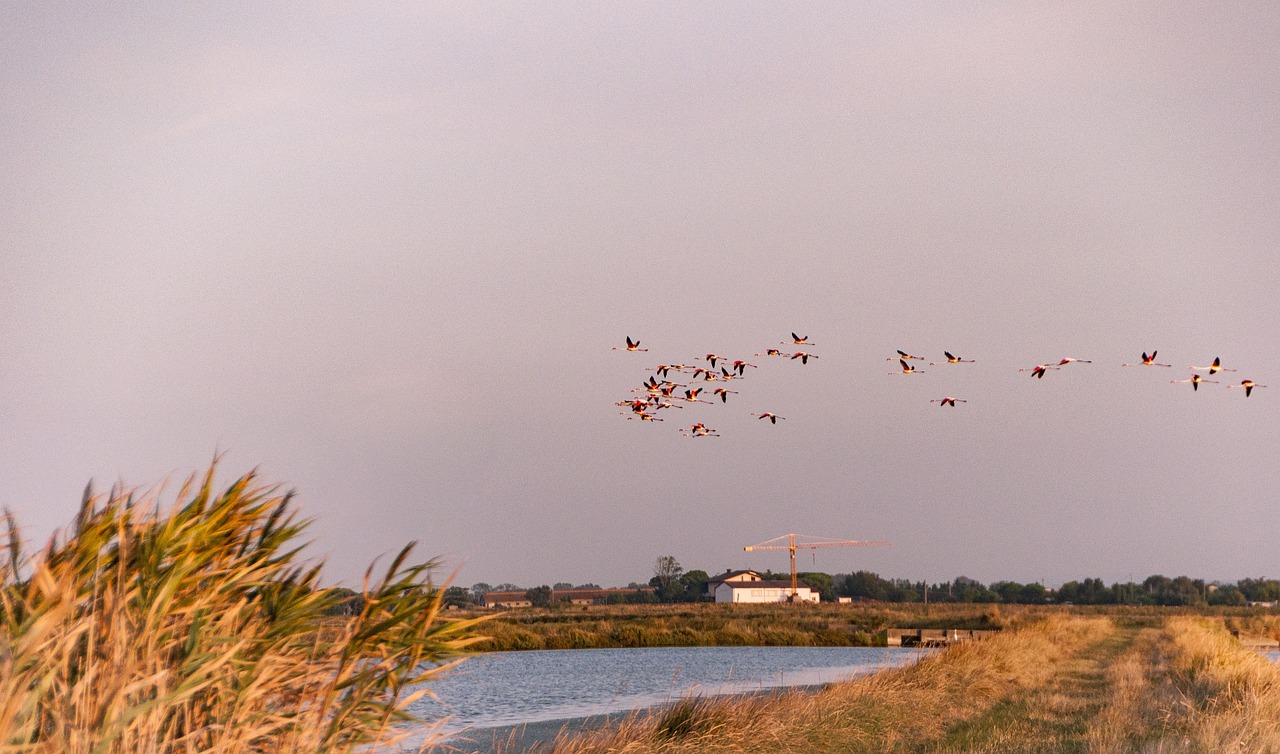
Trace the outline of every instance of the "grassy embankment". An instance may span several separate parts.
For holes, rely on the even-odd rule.
[[[655,712],[639,714],[607,731],[562,738],[549,747],[559,754],[598,752],[1137,752],[1280,752],[1280,668],[1230,637],[1222,619],[1183,615],[1125,618],[1071,614],[1061,611],[1016,621],[1011,630],[984,641],[956,646],[908,666],[808,693],[794,692],[776,696],[685,700]]]
[[[1031,617],[1052,614],[1119,616],[1127,620],[1160,618],[1174,614],[1204,614],[1224,617],[1232,628],[1243,629],[1246,634],[1280,639],[1280,617],[1261,615],[1256,609],[1228,608],[1084,607],[962,604],[950,603],[932,605],[876,603],[805,605],[700,604],[568,607],[548,609],[516,609],[500,614],[484,628],[490,639],[476,646],[484,651],[666,646],[882,646],[885,628],[1000,629]]]
[[[298,539],[305,525],[296,520],[290,497],[256,485],[251,474],[215,494],[212,469],[201,479],[188,482],[169,511],[163,513],[156,497],[115,490],[104,498],[87,493],[76,522],[32,558],[23,557],[21,533],[7,513],[0,568],[0,752],[7,754],[161,754],[293,752],[312,754],[361,751],[399,739],[406,706],[428,689],[427,682],[472,642],[475,622],[442,618],[440,592],[430,581],[433,563],[410,563],[408,547],[365,587],[363,612],[337,624],[322,624],[322,615],[337,600],[318,583],[320,566],[300,561]]]

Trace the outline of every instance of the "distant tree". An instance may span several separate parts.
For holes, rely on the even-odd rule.
[[[1280,600],[1280,581],[1261,578],[1246,578],[1238,581],[1236,585],[1247,601],[1264,602],[1270,602]]]
[[[334,587],[329,591],[338,598],[338,601],[325,611],[325,615],[336,616],[351,616],[359,614],[364,608],[365,602],[363,595],[351,589],[343,587]]]
[[[654,587],[659,602],[674,602],[682,595],[682,589],[679,583],[679,579],[684,570],[672,555],[658,557],[653,565],[654,575],[650,581],[650,586]]]
[[[581,589],[593,589],[598,590],[602,588],[600,585],[592,583],[584,583],[586,584],[581,584],[574,588]]]
[[[484,597],[489,591],[493,591],[493,587],[487,583],[483,582],[478,582],[471,587],[471,591],[475,602],[479,603],[483,602]]]
[[[442,600],[445,606],[466,607],[470,607],[475,606],[476,602],[472,592],[466,588],[450,586],[446,589],[442,597]]]
[[[552,603],[553,590],[551,586],[543,585],[538,587],[532,588],[525,592],[526,599],[535,607],[549,607]]]
[[[1018,602],[1025,604],[1034,604],[1043,603],[1048,595],[1048,590],[1041,584],[1034,582],[1023,585],[1020,591]]]
[[[1225,586],[1220,586],[1215,590],[1209,591],[1208,604],[1212,605],[1233,606],[1241,606],[1245,605],[1247,601],[1242,591],[1235,586],[1229,585]]]
[[[658,602],[658,598],[655,592],[644,587],[640,587],[625,595],[624,600],[627,604],[648,604]]]
[[[557,591],[562,590],[572,589],[574,588],[572,584],[568,582],[556,582],[552,587],[552,589]]]
[[[841,577],[837,582],[837,593],[841,596],[874,600],[887,601],[893,586],[890,582],[882,578],[877,574],[867,571],[860,571]]]
[[[679,601],[684,602],[697,602],[706,598],[705,591],[710,576],[703,570],[696,569],[683,573],[679,579],[681,595]]]
[[[837,597],[834,587],[833,578],[828,574],[820,572],[806,572],[797,574],[797,580],[803,583],[819,594],[821,602],[835,602]]]
[[[494,587],[491,591],[508,592],[520,591],[525,588],[512,583],[501,583]]]

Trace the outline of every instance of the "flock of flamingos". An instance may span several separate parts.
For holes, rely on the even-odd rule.
[[[621,413],[629,420],[656,422],[665,421],[656,414],[663,410],[682,407],[690,403],[714,404],[716,398],[723,404],[739,392],[722,385],[713,387],[704,398],[709,383],[729,383],[746,377],[746,369],[759,367],[742,359],[730,359],[710,352],[694,360],[705,362],[705,366],[688,364],[662,364],[646,369],[655,373],[631,392],[637,395],[615,403],[626,410]],[[1203,383],[1219,384],[1219,380],[1207,379],[1201,372],[1211,375],[1238,370],[1223,367],[1220,358],[1215,358],[1209,366],[1189,366],[1191,377],[1170,383],[1190,383],[1194,391]],[[1092,363],[1091,360],[1067,357],[1057,361],[1019,369],[1040,380],[1049,372],[1073,363]],[[887,361],[898,361],[901,369],[887,373],[891,375],[916,375],[925,373],[910,362],[926,360],[898,349],[897,356],[886,357]],[[806,350],[787,352],[770,347],[754,357],[775,357],[805,364],[818,356]],[[719,432],[699,421],[679,431],[686,436],[693,438],[719,437]],[[1144,351],[1138,363],[1123,363],[1121,367],[1159,367],[1172,368],[1171,364],[1156,362],[1157,350],[1148,354]],[[792,332],[790,340],[780,341],[779,345],[812,347],[809,337]],[[647,353],[647,348],[640,348],[640,341],[627,336],[624,345],[611,350]],[[1231,384],[1227,388],[1243,388],[1245,397],[1249,397],[1253,389],[1267,387],[1245,378],[1237,385]],[[944,360],[928,365],[976,363],[971,359],[962,359],[944,350]],[[954,407],[966,399],[948,396],[929,400],[941,406]],[[769,411],[750,414],[775,425],[785,418]],[[686,384],[669,380],[672,372],[690,377]]]

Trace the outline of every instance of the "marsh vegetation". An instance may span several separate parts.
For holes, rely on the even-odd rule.
[[[166,509],[158,493],[138,495],[118,488],[103,496],[87,491],[74,523],[31,557],[24,555],[22,534],[8,515],[5,556],[0,564],[0,733],[4,752],[40,754],[128,754],[218,752],[349,752],[391,742],[404,733],[405,707],[430,689],[428,682],[475,641],[476,620],[444,619],[438,587],[430,580],[436,563],[412,561],[408,545],[377,575],[369,573],[358,612],[340,620],[324,619],[339,597],[319,585],[320,565],[302,560],[298,539],[306,524],[298,519],[290,495],[246,475],[218,492],[213,469],[183,486]]]

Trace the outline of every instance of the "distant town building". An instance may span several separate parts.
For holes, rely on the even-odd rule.
[[[789,581],[775,581],[765,580],[760,573],[749,569],[728,571],[710,578],[707,583],[707,595],[713,597],[716,603],[758,603],[787,602],[791,596],[791,585]],[[806,585],[800,584],[797,589],[797,601],[819,602],[819,595]]]
[[[754,579],[752,580],[723,580],[714,590],[715,602],[720,603],[763,603],[786,602],[792,598],[791,581]],[[799,584],[796,591],[796,601],[818,603],[821,597],[807,585]]]
[[[655,591],[652,587],[634,588],[592,589],[570,589],[552,590],[550,604],[566,604],[583,605],[621,603],[636,595],[650,595]],[[482,606],[493,608],[532,607],[526,590],[518,591],[493,591],[483,594]]]
[[[758,582],[763,580],[761,574],[753,570],[748,569],[744,570],[731,570],[709,578],[706,585],[705,595],[709,597],[714,597],[717,589],[722,583],[729,582],[735,583],[740,582]]]

